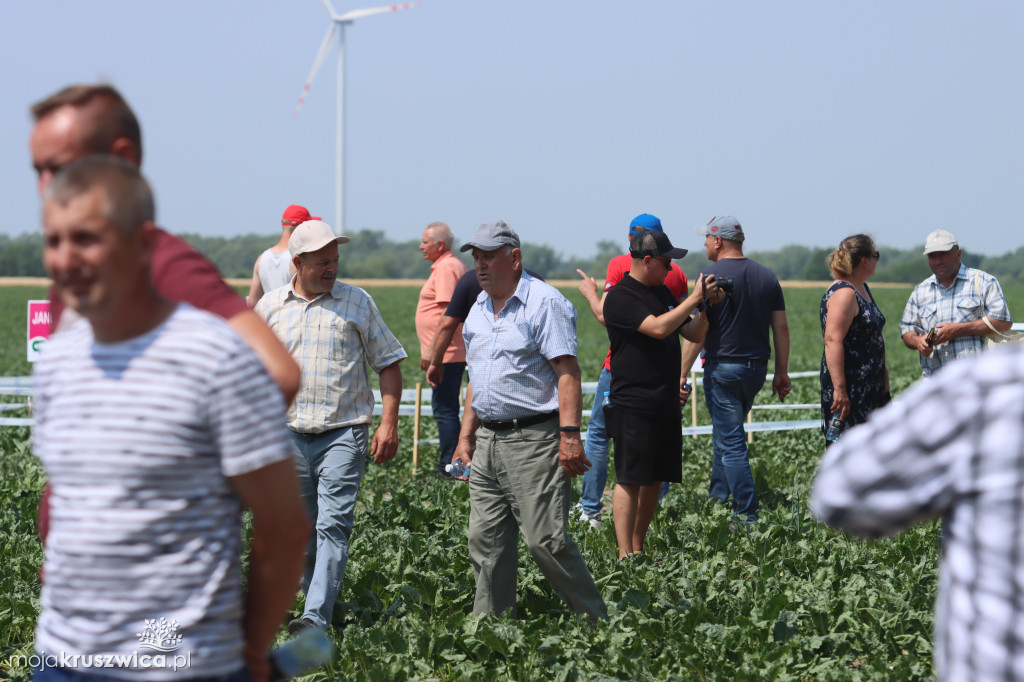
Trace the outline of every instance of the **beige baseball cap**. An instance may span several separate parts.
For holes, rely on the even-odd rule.
[[[330,226],[321,220],[309,220],[296,227],[289,239],[288,244],[289,254],[293,257],[305,253],[317,251],[333,241],[342,244],[349,243],[350,237],[335,235]]]
[[[954,235],[947,231],[939,229],[932,232],[927,236],[924,251],[925,255],[935,252],[943,252],[948,251],[955,247],[958,247],[958,243]]]

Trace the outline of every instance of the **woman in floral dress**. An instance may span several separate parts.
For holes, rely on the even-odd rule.
[[[828,424],[833,414],[839,412],[843,421],[843,430],[865,421],[871,411],[889,401],[889,378],[885,360],[885,348],[882,334],[885,318],[872,297],[867,281],[874,273],[878,263],[879,254],[872,239],[865,235],[854,235],[843,240],[840,246],[829,255],[827,263],[835,280],[822,297],[820,315],[824,344],[820,375],[822,394],[821,406],[824,424]]]

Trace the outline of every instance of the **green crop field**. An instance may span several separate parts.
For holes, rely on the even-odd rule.
[[[925,680],[931,678],[931,611],[937,579],[938,523],[921,526],[886,541],[864,542],[819,526],[807,511],[806,498],[824,442],[818,430],[758,434],[750,458],[762,506],[761,521],[750,531],[729,532],[729,510],[706,500],[711,454],[709,437],[684,438],[684,481],[671,489],[654,521],[644,557],[626,564],[618,564],[611,518],[599,532],[575,522],[571,529],[610,608],[610,622],[593,625],[567,611],[522,547],[519,575],[519,619],[472,619],[473,579],[466,544],[468,497],[466,485],[442,483],[428,474],[437,449],[426,445],[421,452],[428,464],[414,472],[411,463],[412,419],[402,419],[400,455],[384,466],[370,465],[361,491],[335,635],[339,653],[332,665],[306,680],[504,679],[601,680]],[[28,428],[0,428],[0,678],[29,679],[25,668],[4,668],[11,655],[31,653],[42,550],[36,537],[35,510],[45,476],[31,454]],[[821,289],[786,288],[792,343],[790,371],[818,370],[822,348],[818,311]],[[25,300],[44,296],[43,289],[0,287],[0,376],[26,376],[31,370],[25,359]],[[370,288],[385,318],[412,356],[404,367],[406,388],[421,380],[414,324],[416,288]],[[898,340],[898,321],[910,289],[878,287],[875,294],[888,320],[885,337],[894,393],[902,390],[920,376],[917,360]],[[575,289],[564,290],[579,310],[580,363],[585,381],[595,381],[608,341]],[[789,403],[813,403],[819,399],[818,381],[797,379]],[[1024,287],[1008,288],[1009,308],[1021,315]],[[772,412],[758,419],[815,418],[816,412]],[[426,419],[423,437],[434,437],[433,421]],[[757,402],[769,402],[770,388],[762,391]],[[708,421],[700,394],[700,422]]]

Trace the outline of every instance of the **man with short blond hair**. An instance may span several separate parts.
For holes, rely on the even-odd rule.
[[[901,337],[906,347],[919,352],[923,375],[927,377],[954,360],[975,355],[984,349],[984,337],[991,333],[1005,332],[1013,325],[998,279],[986,272],[965,266],[962,262],[962,253],[956,238],[947,230],[936,230],[928,235],[924,251],[933,275],[915,287],[905,308],[900,324]]]
[[[433,222],[424,229],[419,248],[425,260],[431,261],[431,274],[421,289],[415,315],[415,322],[421,350],[420,369],[428,370],[435,353],[442,354],[443,377],[433,389],[431,403],[433,415],[438,427],[440,455],[435,475],[447,480],[452,480],[445,468],[450,462],[456,446],[461,425],[459,418],[459,396],[465,365],[465,345],[458,329],[446,348],[434,348],[442,318],[459,280],[468,271],[461,260],[452,253],[453,233],[445,223]]]
[[[283,420],[285,402],[251,350],[220,317],[162,297],[151,284],[149,264],[157,239],[151,190],[136,168],[116,157],[95,155],[65,165],[44,193],[44,263],[61,299],[80,320],[50,340],[35,367],[33,451],[44,464],[52,491],[52,523],[45,551],[45,574],[35,644],[39,652],[63,652],[73,658],[127,660],[123,667],[80,671],[75,660],[37,671],[35,679],[46,682],[71,679],[215,679],[227,682],[269,679],[268,651],[295,596],[308,529]],[[171,623],[182,639],[179,652],[162,657],[140,656],[140,636],[156,621]],[[242,507],[252,511],[253,533],[245,576],[241,564]],[[188,670],[174,672],[168,664],[188,655]]]

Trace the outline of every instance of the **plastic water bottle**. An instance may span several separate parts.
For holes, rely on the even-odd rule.
[[[270,656],[272,669],[270,679],[275,681],[291,679],[305,674],[311,670],[327,664],[332,658],[334,651],[333,643],[326,633],[316,628],[311,628],[304,631],[292,639],[273,649]]]
[[[841,412],[836,412],[832,414],[825,436],[826,443],[834,443],[839,439],[843,426],[843,421],[841,417]]]
[[[445,469],[448,474],[454,477],[469,476],[471,472],[471,466],[465,464],[460,460],[453,460],[452,463],[446,465]]]

